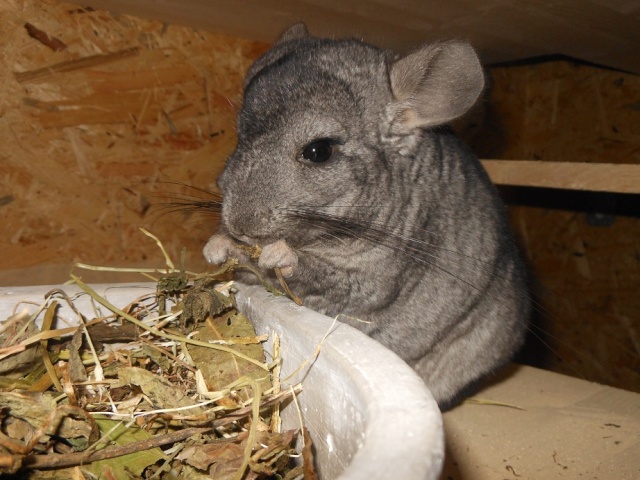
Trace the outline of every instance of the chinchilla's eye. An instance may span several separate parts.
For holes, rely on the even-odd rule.
[[[302,158],[308,162],[317,163],[323,163],[327,161],[331,158],[333,151],[333,142],[329,139],[319,139],[307,145],[302,151]]]

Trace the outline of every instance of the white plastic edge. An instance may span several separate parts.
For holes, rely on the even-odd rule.
[[[333,370],[337,365],[352,382],[338,387],[347,389],[348,398],[355,404],[363,405],[363,436],[358,450],[342,472],[327,471],[332,458],[319,458],[323,477],[343,480],[396,479],[410,480],[437,479],[441,472],[444,455],[444,436],[441,414],[435,401],[423,382],[408,365],[395,354],[361,332],[345,324],[338,323],[322,345],[321,352],[313,366],[306,371],[302,393],[299,398],[301,405],[308,404],[307,418],[314,412],[312,402],[323,393],[318,390],[332,390],[327,382],[338,381]],[[243,287],[237,298],[239,306],[250,317],[259,334],[275,331],[280,335],[284,359],[294,347],[289,341],[293,338],[304,339],[307,357],[332,327],[333,319],[297,305],[285,298],[276,298],[260,287]],[[283,378],[298,366],[290,362],[283,367]],[[338,391],[331,394],[336,399],[343,393]],[[340,416],[338,411],[330,411],[329,415]],[[316,437],[314,442],[324,440]]]

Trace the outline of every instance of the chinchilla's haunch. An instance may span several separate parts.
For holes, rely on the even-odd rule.
[[[529,307],[524,270],[506,221],[504,209],[493,186],[478,160],[445,125],[471,109],[484,87],[483,71],[473,48],[460,40],[428,44],[403,57],[353,39],[331,40],[309,37],[304,25],[295,25],[251,67],[246,77],[243,103],[238,118],[238,144],[218,182],[223,195],[222,218],[219,232],[210,239],[203,252],[211,263],[220,263],[228,257],[241,255],[237,243],[264,245],[258,265],[266,270],[280,266],[292,290],[311,308],[349,323],[396,352],[422,377],[443,409],[454,404],[479,380],[508,361],[523,341]]]

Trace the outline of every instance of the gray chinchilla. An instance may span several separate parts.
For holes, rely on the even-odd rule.
[[[302,23],[287,30],[281,39],[253,65],[246,76],[244,98],[237,122],[238,143],[218,181],[223,197],[221,227],[203,249],[207,260],[214,264],[240,254],[237,243],[263,245],[259,266],[265,270],[280,266],[291,288],[311,308],[347,322],[396,352],[423,378],[443,410],[453,405],[480,380],[508,361],[523,342],[529,308],[525,272],[507,224],[503,205],[479,161],[445,125],[471,108],[484,88],[483,70],[473,49],[460,40],[428,44],[403,57],[353,39],[333,40],[310,37]]]

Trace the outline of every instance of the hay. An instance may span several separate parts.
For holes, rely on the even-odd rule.
[[[59,474],[71,476],[71,470],[60,470],[81,465],[99,478],[170,478],[177,473],[188,478],[255,479],[277,476],[284,479],[315,478],[308,434],[305,430],[280,432],[279,403],[300,393],[300,384],[281,389],[280,379],[270,379],[280,374],[279,340],[275,340],[273,361],[266,363],[261,345],[267,337],[257,337],[247,319],[238,312],[233,299],[219,292],[233,287],[231,281],[220,284],[238,264],[231,260],[212,273],[190,276],[174,268],[170,256],[166,254],[167,266],[154,295],[144,295],[122,308],[113,305],[73,274],[72,281],[109,313],[88,321],[76,309],[71,298],[61,289],[53,289],[34,315],[19,314],[7,320],[0,330],[0,354],[13,372],[23,372],[4,379],[0,405],[4,413],[4,433],[0,438],[0,473],[19,473],[28,479],[48,478],[44,471],[57,468]],[[56,328],[58,304],[65,301],[78,316],[79,327]],[[290,458],[299,456],[294,447],[298,435],[303,446],[303,464],[296,467]],[[108,351],[103,344],[129,337],[130,342]],[[44,319],[39,333],[34,328],[35,320],[44,311]],[[34,367],[34,357],[24,355],[39,348]],[[30,368],[17,368],[23,360],[31,363]]]

